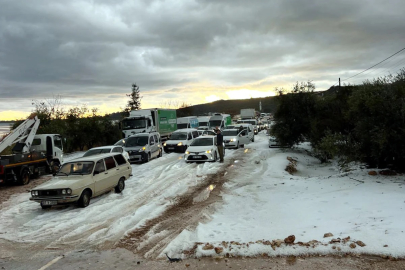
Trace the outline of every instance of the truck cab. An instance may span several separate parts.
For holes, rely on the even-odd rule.
[[[177,128],[179,129],[194,128],[198,128],[199,124],[198,119],[196,116],[190,116],[186,117],[183,117],[177,118]]]
[[[209,121],[209,129],[214,129],[217,127],[221,130],[226,129],[228,125],[231,125],[232,120],[230,115],[228,114],[223,114],[217,113],[212,116],[211,117]]]

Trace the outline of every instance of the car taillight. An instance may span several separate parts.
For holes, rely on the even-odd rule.
[[[4,174],[4,166],[2,165],[0,165],[0,174]]]

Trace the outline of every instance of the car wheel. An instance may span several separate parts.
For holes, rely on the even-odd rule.
[[[29,184],[30,180],[30,174],[28,169],[24,169],[21,174],[20,179],[20,183],[21,185],[25,185]]]
[[[88,190],[84,190],[78,202],[79,207],[80,207],[84,208],[88,206],[90,202],[90,192]]]
[[[158,158],[163,156],[163,152],[160,148]]]
[[[252,139],[252,142],[254,142],[254,136]]]
[[[124,190],[125,186],[125,183],[124,178],[121,178],[118,182],[117,186],[115,187],[115,191],[116,193],[120,193]]]
[[[217,161],[218,157],[217,159],[217,152],[215,152],[214,155],[214,162]]]
[[[237,149],[239,149],[239,143],[238,141],[236,148]]]

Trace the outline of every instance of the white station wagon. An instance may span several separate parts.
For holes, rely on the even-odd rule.
[[[114,188],[116,193],[121,193],[125,187],[125,182],[132,174],[132,168],[128,161],[119,153],[109,153],[79,158],[63,164],[52,180],[38,186],[31,191],[31,196],[30,200],[40,203],[42,208],[46,209],[52,206],[65,204],[76,203],[81,207],[88,207],[91,198],[104,194]]]

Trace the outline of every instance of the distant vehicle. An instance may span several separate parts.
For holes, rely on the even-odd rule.
[[[217,145],[216,147],[217,137],[215,136],[202,136],[195,139],[190,146],[186,151],[184,155],[184,158],[187,163],[192,162],[203,162],[207,161],[214,162],[218,160],[219,156]],[[225,148],[224,150],[224,157],[225,155]]]
[[[256,113],[254,108],[250,108],[248,109],[241,109],[240,111],[240,115],[241,119],[254,119],[256,117]]]
[[[237,125],[245,123],[247,124],[251,124],[252,125],[254,130],[254,134],[257,135],[259,131],[258,127],[258,123],[256,119],[242,119],[237,121]]]
[[[251,142],[254,142],[254,135],[255,137],[254,129],[253,125],[252,125],[248,123],[239,123],[241,124],[237,124],[236,127],[236,128],[240,129],[239,128],[241,125],[245,131],[246,129],[248,138]]]
[[[194,128],[198,128],[199,124],[198,120],[196,116],[187,116],[189,117],[185,117],[177,118],[177,129]]]
[[[222,130],[226,128],[227,128],[227,126],[231,124],[232,120],[230,115],[228,114],[224,114],[216,113],[210,118],[209,123],[209,129],[214,129],[217,127]]]
[[[242,147],[246,144],[250,143],[250,139],[248,137],[248,133],[245,129],[241,131],[238,129],[226,129],[222,132],[224,143],[226,148],[232,148],[239,149],[237,148]]]
[[[269,138],[269,148],[291,148],[291,146],[283,145],[279,143],[275,137],[271,136]]]
[[[209,121],[211,116],[199,116],[198,118],[197,116],[199,127],[198,125],[198,129],[203,129],[205,130],[209,128]]]
[[[84,157],[100,154],[107,153],[121,153],[127,159],[129,159],[129,154],[125,151],[123,147],[118,145],[113,145],[111,146],[104,146],[92,148],[85,152],[83,156]]]
[[[154,108],[150,109],[135,110],[130,112],[130,116],[123,119],[121,123],[121,126],[123,138],[125,138],[135,134],[141,133],[158,132],[162,138],[166,138],[170,136],[173,131],[177,130],[177,118],[175,109],[169,109]]]
[[[207,135],[216,136],[216,133],[214,131],[210,130],[206,130],[204,131],[203,131],[201,135],[203,136]]]
[[[177,152],[184,153],[184,152],[190,145],[193,141],[193,140],[199,136],[197,129],[192,128],[189,129],[179,129],[172,133],[171,137],[167,141],[163,143],[163,146],[165,153],[173,152]]]
[[[125,187],[125,182],[132,174],[132,168],[128,161],[124,158],[122,154],[116,153],[103,154],[79,158],[63,164],[52,180],[36,187],[31,192],[31,196],[30,200],[40,203],[41,207],[45,209],[58,205],[76,203],[81,207],[86,207],[89,205],[91,198],[104,194],[114,188],[117,193],[121,193]]]
[[[152,159],[161,157],[163,152],[163,148],[161,143],[160,136],[158,132],[153,132],[149,133],[141,133],[133,135],[125,139],[124,150],[128,152],[129,156],[129,160],[131,163],[136,162],[147,162]]]

